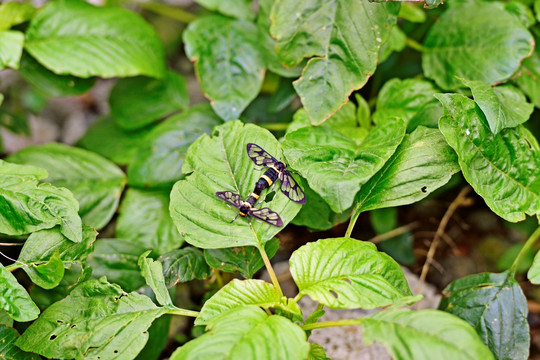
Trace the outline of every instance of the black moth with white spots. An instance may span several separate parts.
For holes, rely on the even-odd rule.
[[[257,200],[263,190],[271,186],[278,178],[281,182],[281,191],[291,200],[298,203],[303,204],[306,202],[305,194],[294,178],[286,168],[286,164],[280,161],[279,161],[259,146],[253,143],[249,143],[247,146],[247,154],[257,166],[265,166],[267,169],[257,182],[254,190],[250,197],[255,197]]]
[[[239,210],[239,215],[243,217],[250,216],[256,218],[265,222],[272,225],[280,227],[284,225],[279,215],[275,212],[268,208],[257,209],[253,208],[256,199],[252,197],[248,197],[247,201],[242,201],[240,195],[234,193],[230,191],[225,191],[221,192],[216,192],[216,195],[221,199],[225,201]]]

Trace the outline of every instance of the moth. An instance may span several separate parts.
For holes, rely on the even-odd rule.
[[[272,225],[280,227],[284,225],[278,213],[275,212],[268,208],[257,209],[253,207],[257,199],[251,196],[245,201],[242,201],[241,196],[230,191],[224,191],[222,192],[216,192],[216,195],[221,199],[225,201],[239,210],[239,215],[243,217],[250,216],[256,218],[265,222]]]
[[[260,176],[250,197],[259,198],[262,191],[267,188],[273,185],[278,178],[281,182],[281,191],[291,200],[298,203],[303,204],[306,202],[305,194],[294,178],[286,168],[286,164],[278,160],[271,155],[255,143],[249,143],[247,146],[247,154],[257,166],[263,166],[267,167],[266,171]]]

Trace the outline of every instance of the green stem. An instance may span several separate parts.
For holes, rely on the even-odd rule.
[[[144,9],[180,22],[185,23],[190,23],[197,19],[197,16],[180,8],[171,6],[165,4],[152,2],[140,2],[136,1],[135,4],[140,7]]]
[[[509,270],[512,275],[513,276],[514,276],[517,270],[518,266],[522,259],[529,251],[534,245],[536,241],[540,236],[540,228],[539,226],[527,240],[512,264]]]
[[[262,245],[259,249],[262,258],[265,264],[267,270],[271,279],[272,283],[276,289],[279,293],[282,298],[283,294],[283,293],[272,266],[270,261],[263,246]]]
[[[347,229],[345,235],[345,237],[350,238],[356,222],[361,212],[360,211],[360,204],[357,204],[354,209]]]
[[[298,303],[300,300],[304,295],[305,294],[300,293],[292,300],[296,303]]]
[[[273,131],[286,131],[289,125],[289,123],[265,123],[261,124],[257,124],[260,126],[268,130]]]
[[[416,41],[410,38],[406,38],[406,45],[411,48],[420,52],[426,52],[426,48],[422,45]]]
[[[168,308],[167,310],[167,314],[176,315],[194,317],[198,317],[200,312],[188,310],[177,308]]]
[[[303,330],[312,330],[321,328],[334,327],[343,326],[360,325],[362,321],[362,319],[345,319],[341,320],[331,321],[312,323],[314,324],[308,324],[301,326]]]

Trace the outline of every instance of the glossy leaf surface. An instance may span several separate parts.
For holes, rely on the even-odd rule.
[[[30,297],[25,288],[20,285],[10,271],[0,264],[0,309],[4,310],[10,317],[19,322],[25,322],[33,320],[37,318],[40,312],[39,309]]]
[[[18,339],[20,335],[15,329],[8,327],[4,325],[0,325],[0,358],[7,360],[39,360],[41,359],[38,355],[24,352],[14,345],[14,342]]]

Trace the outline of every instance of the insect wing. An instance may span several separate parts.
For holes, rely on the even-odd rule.
[[[280,174],[281,187],[281,191],[291,200],[298,203],[303,204],[306,202],[305,194],[302,189],[297,182],[292,176],[289,171],[285,170]]]
[[[267,166],[279,162],[272,156],[267,152],[259,146],[253,143],[249,143],[247,146],[247,153],[254,163],[259,166]]]
[[[221,199],[225,201],[235,207],[239,209],[241,206],[241,197],[237,194],[234,193],[230,191],[226,191],[222,192],[216,192],[216,195]]]
[[[273,211],[268,208],[263,208],[261,209],[250,209],[248,213],[248,215],[252,216],[270,224],[279,227],[283,225],[283,223],[280,217],[277,213]]]

